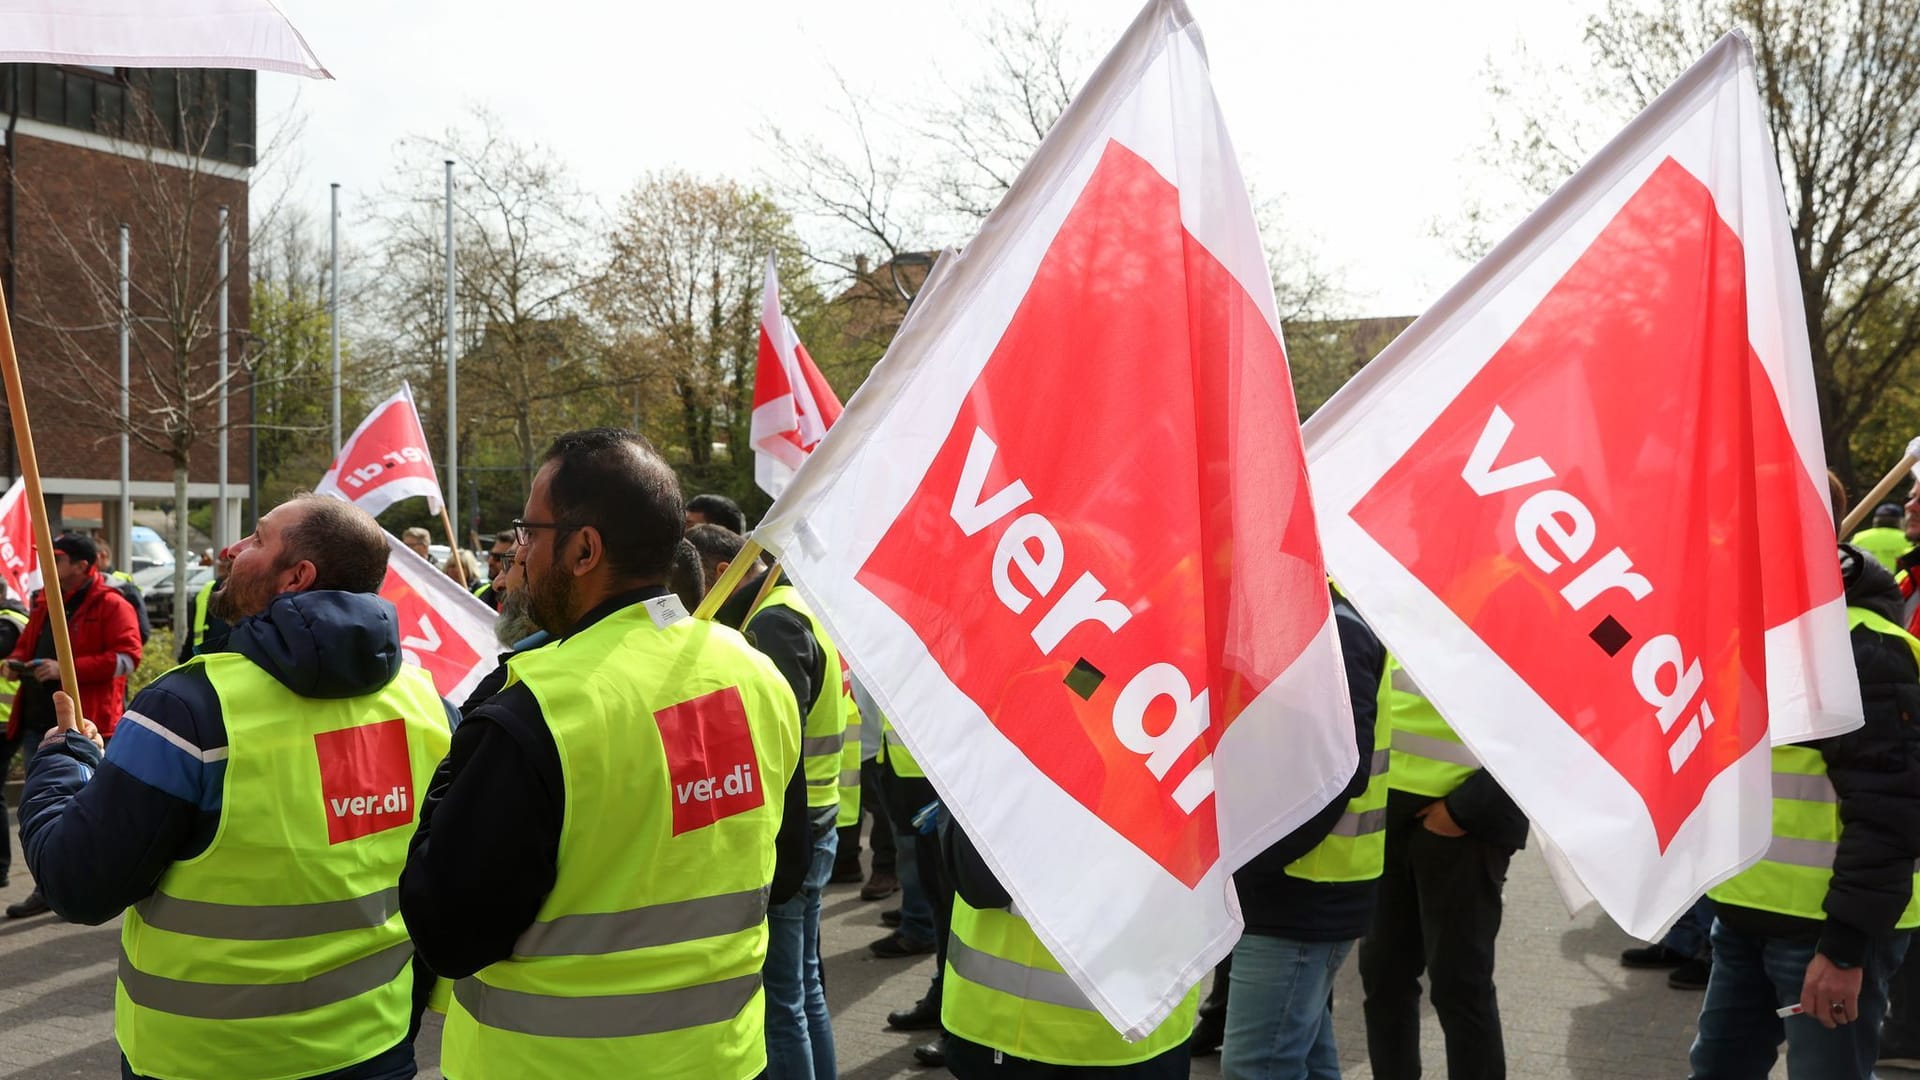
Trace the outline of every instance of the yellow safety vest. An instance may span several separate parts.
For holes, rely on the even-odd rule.
[[[863,718],[852,695],[851,676],[843,656],[840,660],[841,682],[840,691],[843,698],[843,709],[847,720],[840,763],[839,786],[839,809],[835,827],[844,828],[857,825],[860,819],[862,731]]]
[[[203,854],[170,865],[152,893],[125,914],[115,996],[115,1037],[135,1073],[157,1077],[300,1077],[335,1070],[370,1058],[404,1041],[410,1016],[412,946],[399,910],[396,884],[432,773],[450,745],[445,707],[425,672],[408,664],[386,688],[356,698],[301,698],[245,657],[226,652],[195,658],[220,701],[229,745],[203,756],[225,755],[222,811],[217,833]]]
[[[9,677],[3,677],[7,669],[0,666],[0,731],[4,731],[11,721],[11,714],[14,700],[19,688],[19,680]],[[12,622],[23,630],[28,620],[25,614],[4,608],[0,608],[0,617]]]
[[[1477,759],[1409,677],[1395,656],[1388,655],[1383,717],[1388,721],[1391,736],[1388,788],[1436,798],[1447,796],[1469,775],[1481,768]]]
[[[806,717],[801,744],[802,764],[805,774],[809,809],[819,809],[837,805],[840,800],[841,774],[850,698],[839,653],[797,591],[789,585],[781,584],[772,589],[763,604],[750,612],[742,625],[751,625],[754,617],[768,607],[784,607],[799,615],[808,625],[823,655],[822,675],[833,683],[819,687],[813,704]]]
[[[1901,528],[1876,527],[1857,532],[1848,542],[1876,558],[1890,571],[1897,571],[1897,560],[1914,546]]]
[[[887,765],[895,776],[901,778],[924,778],[925,773],[906,745],[898,737],[890,720],[883,717],[883,740],[880,760]]]
[[[1824,903],[1843,826],[1836,795],[1820,750],[1804,745],[1787,745],[1772,748],[1772,841],[1760,862],[1708,891],[1714,900],[1732,905],[1814,920],[1825,920]],[[1865,625],[1869,630],[1904,642],[1920,664],[1920,641],[1895,624],[1865,609],[1848,607],[1850,629]],[[1917,877],[1914,892],[1896,925],[1897,930],[1920,926],[1920,881]]]
[[[1197,984],[1159,1027],[1138,1042],[1128,1042],[1095,1009],[1021,917],[1007,910],[976,910],[958,896],[954,897],[949,948],[942,990],[941,1020],[946,1030],[966,1040],[1024,1059],[1065,1066],[1117,1066],[1144,1062],[1188,1041],[1194,1028],[1199,992]]]
[[[762,970],[767,950],[766,910],[785,786],[799,762],[800,728],[791,690],[772,663],[729,627],[684,617],[659,626],[645,604],[620,610],[561,642],[511,658],[508,683],[523,682],[539,703],[561,759],[565,804],[555,884],[511,955],[456,983],[443,1035],[443,1070],[454,1080],[537,1077],[629,1077],[744,1080],[766,1067]]]
[[[192,622],[190,632],[190,655],[196,656],[200,654],[204,644],[209,622],[210,598],[218,579],[213,579],[205,583],[196,592],[192,600]]]
[[[1391,719],[1388,701],[1392,668],[1390,663],[1384,671],[1377,692],[1373,747],[1370,759],[1370,779],[1364,792],[1349,801],[1346,810],[1319,844],[1284,869],[1289,876],[1316,882],[1351,882],[1378,879],[1384,868],[1385,819],[1389,788]]]

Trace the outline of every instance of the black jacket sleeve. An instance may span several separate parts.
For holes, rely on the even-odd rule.
[[[1824,905],[1826,916],[1818,949],[1835,961],[1860,964],[1871,938],[1891,932],[1911,898],[1915,860],[1920,857],[1920,728],[1920,671],[1905,643],[1861,627],[1853,631],[1852,642],[1865,711],[1865,725],[1852,732],[1814,744],[1821,752],[1839,802],[1842,832]]]
[[[556,881],[558,846],[564,812],[564,787],[557,747],[530,691],[522,684],[508,689],[472,713],[454,732],[448,756],[439,766],[421,806],[420,818],[400,881],[400,904],[418,952],[438,975],[460,979],[511,955],[514,941],[530,926]]]
[[[1516,851],[1525,847],[1529,823],[1524,813],[1487,770],[1481,769],[1467,776],[1457,788],[1444,798],[1448,812],[1457,824],[1468,833],[1493,845]]]
[[[785,788],[780,824],[775,841],[775,867],[770,889],[770,903],[778,904],[792,898],[800,892],[811,863],[813,843],[804,770],[796,767]]]
[[[771,660],[792,689],[803,725],[823,686],[824,656],[805,621],[790,609],[782,607],[769,607],[756,614],[745,629],[745,633],[756,648]]]
[[[1010,894],[989,868],[968,836],[949,815],[943,815],[939,836],[945,869],[953,883],[956,894],[970,906],[978,910],[989,910],[1007,907],[1013,902]]]

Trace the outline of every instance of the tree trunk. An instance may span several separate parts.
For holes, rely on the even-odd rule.
[[[176,649],[190,631],[191,609],[191,598],[185,590],[188,571],[187,555],[189,550],[188,493],[189,471],[188,462],[183,458],[176,460],[173,472],[174,486],[174,547],[176,552],[173,578],[174,594],[173,620]]]

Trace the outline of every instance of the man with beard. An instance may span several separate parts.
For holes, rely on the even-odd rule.
[[[497,694],[506,684],[509,674],[508,662],[518,654],[542,646],[552,640],[552,635],[541,629],[533,620],[522,569],[510,550],[506,554],[505,571],[492,582],[492,597],[497,603],[495,626],[496,639],[504,649],[496,668],[479,682],[459,708],[463,718]],[[512,533],[502,535],[510,539]]]
[[[731,629],[691,617],[665,586],[685,519],[674,472],[646,441],[626,430],[596,429],[561,435],[547,451],[514,531],[531,618],[556,640],[510,659],[508,686],[467,716],[429,792],[400,884],[400,904],[418,950],[434,971],[455,981],[443,1036],[442,1068],[462,1080],[534,1076],[626,1076],[744,1080],[767,1066],[760,973],[767,949],[766,905],[796,893],[810,854],[796,707],[777,669]]]
[[[414,1075],[412,950],[393,893],[421,792],[448,745],[451,712],[424,671],[402,661],[394,608],[377,594],[387,566],[387,543],[374,519],[349,503],[305,493],[262,516],[253,534],[234,545],[232,570],[213,598],[214,612],[234,624],[224,650],[203,654],[160,678],[134,698],[105,754],[89,722],[75,731],[68,711],[29,769],[22,807],[22,839],[29,865],[52,907],[72,921],[98,925],[124,912],[114,1027],[127,1077],[297,1076],[330,1080],[397,1080]]]

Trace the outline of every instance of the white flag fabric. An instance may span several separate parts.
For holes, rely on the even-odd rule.
[[[388,570],[379,594],[396,607],[404,660],[422,667],[430,674],[440,695],[458,706],[483,677],[497,665],[500,649],[493,631],[496,612],[384,529],[389,551]]]
[[[1326,805],[1355,777],[1357,751],[1267,263],[1238,166],[1213,96],[1200,36],[1182,2],[1150,2],[1058,123],[976,237],[916,302],[887,356],[754,534],[784,565],[1033,927],[1094,1008],[1133,1038],[1151,1031],[1240,936],[1230,872]]]
[[[298,32],[270,0],[0,0],[0,61],[132,67],[239,68],[275,71],[314,78],[332,78]]]
[[[397,502],[414,496],[427,498],[431,512],[439,513],[443,505],[440,484],[408,383],[403,382],[401,389],[372,410],[348,438],[315,490],[351,502],[375,516]]]
[[[843,411],[840,402],[801,343],[781,308],[775,256],[771,253],[767,256],[753,408],[750,424],[750,442],[755,454],[755,477],[758,487],[776,499]]]
[[[1475,754],[1564,853],[1582,883],[1629,934],[1653,940],[1708,887],[1755,861],[1770,843],[1769,745],[1835,734],[1861,724],[1800,290],[1780,181],[1746,40],[1727,36],[1309,421],[1305,432],[1332,573]]]

